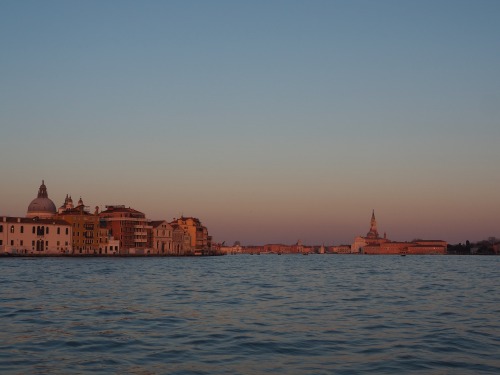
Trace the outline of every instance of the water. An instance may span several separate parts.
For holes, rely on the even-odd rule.
[[[0,373],[5,374],[271,374],[342,374],[365,373],[396,374],[461,374],[500,373],[500,257],[460,256],[361,256],[315,255],[306,256],[241,255],[220,257],[192,258],[0,258]]]

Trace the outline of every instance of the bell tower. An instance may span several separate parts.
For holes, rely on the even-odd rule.
[[[366,236],[369,238],[379,238],[379,234],[377,228],[377,224],[374,212],[374,210],[372,210],[372,215],[370,225],[370,229]]]

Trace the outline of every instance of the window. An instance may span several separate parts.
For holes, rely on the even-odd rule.
[[[20,233],[24,233],[24,226],[21,226],[20,229]]]
[[[14,240],[11,240],[11,246],[14,246]]]
[[[59,236],[60,232],[60,227],[58,227],[57,229],[57,233]]]
[[[32,246],[35,246],[35,241],[33,239],[32,244]]]
[[[14,227],[13,224],[10,228],[10,233],[14,233]]]
[[[3,232],[3,225],[0,225],[0,233]]]
[[[23,246],[23,240],[20,240],[20,246]]]
[[[67,227],[66,229],[66,235],[70,234],[69,233],[69,229]]]
[[[36,228],[34,225],[32,228],[32,233],[35,234],[36,232]]]
[[[0,240],[0,246],[3,245],[3,240]]]
[[[60,241],[57,241],[57,246],[60,246]]]

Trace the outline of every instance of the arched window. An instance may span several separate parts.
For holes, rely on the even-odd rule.
[[[10,233],[14,233],[14,227],[13,224],[10,228]]]

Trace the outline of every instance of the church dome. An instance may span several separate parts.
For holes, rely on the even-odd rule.
[[[28,218],[38,217],[41,218],[45,218],[53,216],[56,212],[56,207],[53,201],[48,198],[47,189],[43,180],[42,184],[39,189],[38,196],[30,204],[28,208],[27,215]]]

